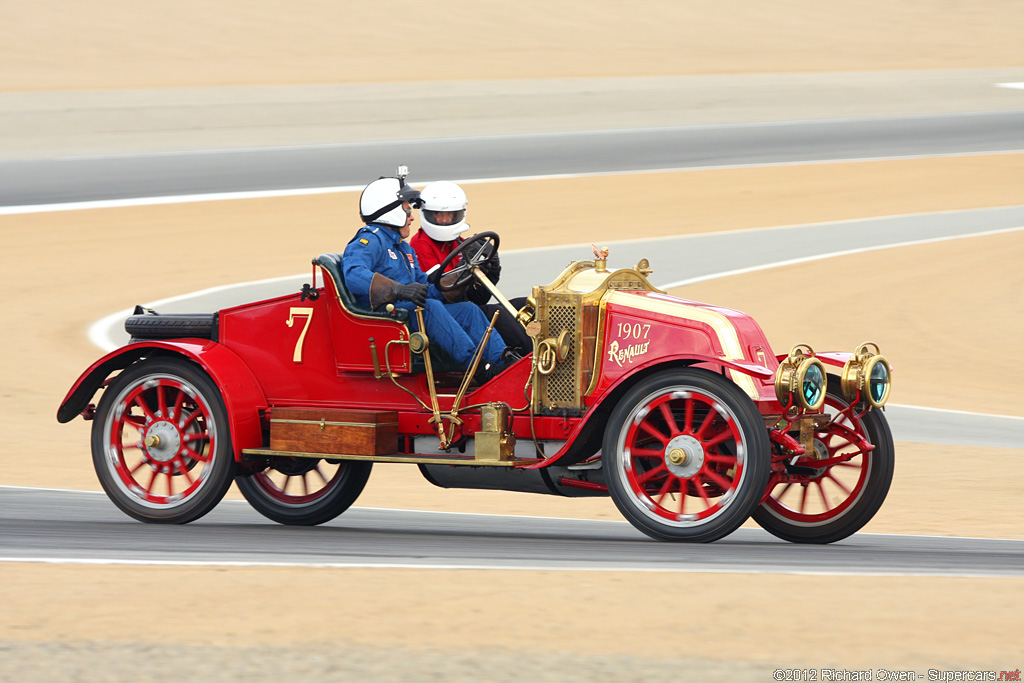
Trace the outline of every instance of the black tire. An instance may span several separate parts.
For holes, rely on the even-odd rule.
[[[778,486],[774,487],[770,497],[754,513],[753,517],[761,527],[779,538],[796,543],[827,544],[846,538],[861,529],[877,512],[886,498],[894,472],[894,446],[890,429],[883,413],[876,408],[859,418],[842,422],[828,431],[816,433],[816,448],[821,454],[842,451],[842,441],[848,439],[841,430],[844,426],[859,434],[874,446],[874,450],[853,457],[845,467],[832,466],[815,473],[801,493],[800,511],[789,505],[794,504]],[[850,404],[841,393],[839,377],[829,375],[825,410],[845,409]],[[835,508],[815,512],[803,509],[807,497],[816,505],[819,498],[824,502],[829,498],[825,487],[831,492]],[[819,489],[809,496],[803,494],[811,487]],[[845,474],[850,470],[856,470],[855,477]]]
[[[235,470],[228,418],[219,389],[202,370],[185,360],[176,358],[151,358],[131,366],[118,375],[104,392],[95,416],[92,432],[93,464],[100,482],[111,501],[129,516],[147,523],[185,524],[202,517],[217,505],[230,486]]]
[[[770,470],[770,446],[765,425],[753,401],[729,379],[701,368],[664,370],[644,379],[626,393],[611,414],[602,447],[606,479],[612,499],[625,518],[644,533],[658,540],[681,542],[713,542],[731,533],[749,517],[764,493]],[[678,510],[675,499],[676,487],[679,493]]]
[[[186,338],[216,339],[217,329],[217,314],[172,314],[168,315],[152,314],[137,314],[125,319],[125,331],[135,339],[163,339]]]
[[[310,526],[318,525],[332,520],[349,508],[359,496],[366,484],[372,468],[372,462],[354,461],[337,461],[330,463],[321,460],[297,458],[281,458],[275,460],[267,469],[249,476],[240,476],[236,480],[239,489],[248,502],[262,515],[276,522],[287,525]],[[302,477],[303,495],[288,494],[288,490],[297,487],[297,477]],[[323,485],[310,494],[308,485],[311,478],[315,485],[317,477]],[[322,468],[333,468],[325,475]]]

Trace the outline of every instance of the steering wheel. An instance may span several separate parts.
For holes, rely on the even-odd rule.
[[[446,292],[461,288],[473,279],[473,268],[489,263],[495,257],[500,241],[499,235],[491,231],[485,231],[468,238],[453,250],[439,265],[438,270],[441,274],[436,283],[436,287],[442,292]],[[463,256],[461,263],[450,271],[446,272],[447,268],[461,255]],[[448,281],[443,283],[446,277]]]

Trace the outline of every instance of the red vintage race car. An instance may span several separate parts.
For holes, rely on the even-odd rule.
[[[331,520],[351,506],[366,484],[374,462],[414,463],[429,482],[441,487],[509,490],[568,496],[610,495],[625,518],[650,537],[667,541],[708,542],[727,536],[751,516],[770,533],[792,542],[827,543],[849,536],[870,520],[886,497],[893,471],[894,445],[882,408],[890,394],[890,365],[870,341],[850,353],[816,353],[805,343],[777,356],[754,320],[742,312],[670,296],[650,284],[647,260],[629,268],[608,269],[607,250],[571,264],[548,285],[534,287],[527,305],[516,311],[479,270],[498,243],[493,232],[465,241],[448,259],[465,258],[443,286],[456,289],[475,276],[491,289],[533,338],[533,352],[482,385],[474,382],[474,370],[455,367],[422,332],[411,332],[404,310],[369,310],[357,304],[345,285],[340,254],[323,254],[314,260],[312,281],[294,294],[225,309],[210,315],[162,315],[139,308],[125,323],[132,341],[95,362],[75,383],[58,409],[58,420],[91,419],[94,468],[107,494],[126,514],[146,522],[187,523],[212,510],[234,480],[254,509],[280,524],[313,525]],[[98,406],[90,401],[103,386]]]

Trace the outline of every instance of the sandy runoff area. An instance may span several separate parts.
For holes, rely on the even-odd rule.
[[[213,12],[207,2],[141,3],[128,0],[87,0],[70,12],[61,0],[39,0],[31,3],[6,3],[0,32],[0,91],[98,89],[367,82],[873,70],[971,68],[1024,65],[1020,0],[988,0],[984,3],[903,0],[897,3],[875,0],[745,2],[638,0],[627,4],[605,0],[524,0],[514,3],[472,0],[440,0],[428,6],[409,0],[380,3],[341,3],[330,0],[306,0],[297,12],[274,0],[224,0]]]

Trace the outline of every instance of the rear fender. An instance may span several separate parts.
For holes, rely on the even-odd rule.
[[[230,425],[231,440],[236,460],[241,458],[241,449],[261,447],[263,441],[259,410],[266,407],[266,399],[262,389],[250,370],[237,355],[221,344],[207,340],[194,339],[169,342],[150,340],[133,343],[116,350],[99,359],[80,376],[61,403],[57,413],[57,421],[64,424],[81,414],[88,416],[91,407],[90,400],[98,389],[103,386],[112,372],[126,368],[144,357],[160,355],[177,355],[196,363],[209,375],[219,389],[225,404]]]

